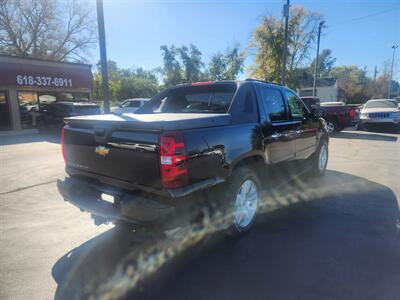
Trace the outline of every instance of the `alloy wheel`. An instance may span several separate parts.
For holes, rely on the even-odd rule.
[[[244,229],[249,226],[255,217],[257,208],[258,200],[259,195],[257,186],[255,182],[250,179],[246,179],[241,185],[237,193],[235,201],[234,212],[234,221],[235,225],[239,231]]]

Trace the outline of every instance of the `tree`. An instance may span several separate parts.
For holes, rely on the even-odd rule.
[[[250,48],[255,50],[255,58],[254,63],[251,69],[251,75],[257,78],[268,81],[280,83],[281,78],[282,56],[284,48],[284,21],[270,15],[263,17],[260,24],[253,33]],[[320,14],[314,12],[308,11],[305,8],[296,6],[290,9],[290,19],[288,29],[288,56],[286,68],[287,72],[287,81],[288,85],[293,87],[297,86],[296,70],[304,65],[306,60],[309,59],[309,55],[312,43],[315,41],[318,29],[318,25],[322,18]]]
[[[115,61],[108,60],[109,88],[111,100],[115,102],[121,101],[130,98],[139,98],[144,97],[149,98],[155,95],[160,89],[157,78],[154,72],[142,69],[143,68],[131,69],[120,69]],[[101,65],[99,61],[97,65],[98,71],[94,76],[94,97],[97,99],[103,99],[101,75]]]
[[[227,63],[225,55],[220,52],[218,52],[212,56],[208,65],[208,75],[211,80],[222,80],[224,79],[227,67]]]
[[[385,74],[382,74],[384,75],[378,77],[374,80],[371,80],[367,88],[367,93],[368,97],[362,102],[364,102],[369,99],[378,99],[387,98],[388,88],[389,76]]]
[[[281,59],[284,41],[284,32],[281,22],[272,16],[264,16],[260,24],[253,33],[252,40],[250,47],[256,51],[254,63],[251,69],[252,76],[258,79],[280,83],[281,63]]]
[[[245,56],[245,52],[240,50],[240,44],[236,44],[232,47],[228,48],[223,55],[220,51],[212,56],[208,65],[207,73],[211,80],[235,80],[238,74],[243,72]]]
[[[333,67],[336,60],[337,59],[332,57],[332,50],[328,49],[325,49],[319,54],[318,59],[318,64],[317,71],[319,76],[321,77],[328,76],[330,73]],[[316,62],[316,59],[314,59],[311,64],[310,67],[310,71],[313,75]]]
[[[198,48],[192,44],[190,44],[189,47],[183,46],[180,48],[178,48],[178,54],[179,52],[183,68],[183,77],[186,82],[194,82],[199,81],[203,77],[203,73],[201,69],[204,65],[202,61],[202,54]]]
[[[96,30],[95,21],[92,16],[92,10],[81,2],[76,0],[0,0],[0,53],[3,54],[59,61],[84,61],[87,49],[96,42]]]
[[[372,80],[366,75],[366,70],[362,70],[355,66],[340,66],[332,69],[331,74],[337,81],[339,92],[339,98],[344,101],[348,103],[362,103],[371,97],[368,92],[368,86]]]
[[[188,46],[183,46],[178,48],[173,45],[169,47],[166,45],[161,46],[160,48],[162,52],[164,65],[161,71],[164,76],[164,83],[167,87],[175,85],[180,83],[187,82],[193,82],[201,80],[205,78],[205,74],[202,70],[205,64],[202,61],[202,53],[195,45],[191,44]]]
[[[160,48],[162,52],[164,66],[161,71],[164,76],[164,84],[167,88],[183,82],[183,78],[181,72],[181,66],[180,62],[176,58],[178,51],[175,46],[168,47],[167,45],[162,45]]]

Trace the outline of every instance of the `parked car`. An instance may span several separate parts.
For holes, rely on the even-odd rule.
[[[324,119],[326,120],[327,124],[327,130],[329,133],[338,132],[342,130],[348,126],[353,126],[357,124],[358,120],[358,106],[347,105],[343,102],[321,102],[320,106],[325,110],[325,115]]]
[[[372,125],[381,125],[383,124],[399,128],[400,124],[400,108],[395,100],[387,99],[375,99],[371,100],[368,100],[362,108],[360,116],[360,122],[358,128],[361,129],[368,129]]]
[[[117,223],[122,221],[134,224],[148,224],[167,219],[172,223],[179,208],[192,201],[199,201],[208,195],[208,201],[229,211],[231,230],[241,232],[248,230],[254,221],[261,198],[261,183],[265,178],[260,175],[279,164],[296,164],[297,171],[310,168],[316,176],[324,175],[328,159],[328,145],[329,139],[322,116],[323,110],[319,108],[309,111],[297,95],[286,87],[252,80],[238,82],[228,81],[183,84],[163,91],[146,103],[134,116],[104,115],[66,118],[62,136],[62,151],[69,177],[58,181],[58,188],[63,198],[83,210],[91,213],[97,225],[109,221]],[[102,192],[110,195],[111,199],[101,198]]]
[[[117,114],[128,113],[134,113],[141,107],[149,100],[151,100],[148,98],[136,98],[132,99],[129,99],[125,100],[117,107],[112,108],[111,111],[112,112]]]
[[[63,119],[67,117],[87,115],[96,115],[101,114],[101,111],[99,105],[89,102],[69,102],[55,101],[57,102],[50,103],[44,106],[40,111],[41,115],[39,121],[39,130],[43,131],[54,130],[59,130],[63,127],[64,123]]]

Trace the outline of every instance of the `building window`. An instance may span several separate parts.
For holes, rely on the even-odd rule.
[[[39,109],[38,102],[38,98],[36,93],[35,92],[31,92],[19,91],[18,94],[18,98],[20,111],[21,125],[23,129],[36,127],[37,123],[36,121],[37,119]]]
[[[5,91],[0,91],[0,130],[6,130],[11,129],[11,122],[10,111],[8,102],[7,95]]]

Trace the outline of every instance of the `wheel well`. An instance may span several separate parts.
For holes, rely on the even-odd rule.
[[[334,115],[334,116],[325,117],[326,121],[333,122],[337,124],[338,124],[338,116]]]
[[[329,143],[329,136],[325,134],[321,135],[319,142],[320,143],[323,141],[327,141],[325,142]]]
[[[262,156],[256,155],[257,156],[253,156],[244,158],[238,162],[234,165],[231,173],[235,170],[242,167],[246,167],[254,169],[259,175],[260,171],[261,173],[262,167],[265,163],[264,158],[263,160]]]

